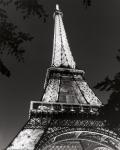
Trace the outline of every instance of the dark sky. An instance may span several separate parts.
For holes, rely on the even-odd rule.
[[[119,64],[115,59],[117,51],[120,47],[120,0],[92,0],[92,6],[85,10],[81,4],[80,0],[63,0],[59,1],[53,0],[41,0],[49,14],[49,17],[46,23],[44,23],[36,17],[31,17],[23,22],[22,16],[17,12],[13,6],[9,6],[8,10],[12,21],[18,25],[21,30],[31,33],[35,38],[31,43],[25,43],[26,50],[25,59],[25,63],[17,63],[14,57],[3,58],[8,66],[12,73],[12,75],[9,79],[1,75],[0,76],[0,149],[5,147],[13,138],[18,132],[27,120],[28,119],[29,105],[31,100],[39,100],[43,93],[43,86],[47,67],[49,67],[51,62],[52,51],[53,37],[53,31],[54,27],[53,14],[55,7],[55,5],[58,1],[64,14],[64,23],[73,56],[79,69],[83,69],[86,73],[86,79],[89,85],[95,92],[99,99],[104,103],[106,103],[108,95],[104,92],[100,92],[93,89],[93,86],[99,81],[103,80],[106,75],[110,75],[112,77],[115,73],[119,71]]]

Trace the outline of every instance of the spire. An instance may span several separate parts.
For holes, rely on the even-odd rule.
[[[60,5],[56,4],[56,10],[59,11],[59,6]]]
[[[70,48],[67,38],[63,22],[62,18],[63,14],[60,10],[59,7],[58,3],[56,6],[56,9],[54,15],[55,24],[54,27],[54,34],[53,49],[52,63],[51,66],[60,67],[64,67],[73,68],[73,69],[75,68],[75,64],[72,54],[70,50]]]
[[[95,105],[99,106],[102,104],[101,102],[95,95],[84,80],[84,71],[80,70],[77,70],[75,67],[75,63],[72,55],[70,49],[66,35],[62,19],[62,13],[59,8],[59,5],[56,5],[56,10],[54,16],[55,20],[54,35],[53,52],[52,63],[52,67],[48,68],[44,86],[45,92],[43,96],[42,101],[46,103],[63,103],[72,104],[70,103],[77,104],[82,104]]]

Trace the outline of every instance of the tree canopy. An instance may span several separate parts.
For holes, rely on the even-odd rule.
[[[21,45],[23,45],[23,43],[31,41],[33,38],[33,36],[28,33],[24,33],[23,31],[20,31],[18,26],[12,22],[10,20],[8,16],[7,7],[12,4],[15,6],[16,10],[16,11],[20,11],[23,17],[23,21],[25,19],[29,19],[31,15],[34,16],[36,16],[45,22],[48,17],[48,15],[45,10],[44,6],[42,5],[40,0],[0,0],[0,73],[10,78],[11,72],[4,62],[3,61],[1,56],[6,54],[9,55],[15,56],[16,60],[19,62],[24,60],[24,58],[25,48]],[[82,0],[82,3],[85,8],[86,8],[91,5],[91,0]],[[6,58],[7,60],[7,55]]]
[[[102,81],[96,84],[95,87],[95,88],[100,90],[101,91],[107,91],[105,92],[109,91],[110,93],[109,100],[108,98],[108,103],[103,107],[102,112],[103,116],[107,118],[109,120],[111,127],[114,127],[120,124],[120,116],[119,118],[120,114],[120,72],[119,72],[117,73],[116,73],[112,79],[108,76]],[[118,55],[116,57],[117,61],[120,62],[120,50],[118,50]]]
[[[24,60],[24,58],[25,48],[21,45],[23,45],[23,43],[30,41],[33,39],[33,36],[28,33],[26,33],[22,31],[20,31],[18,26],[11,22],[8,16],[7,7],[8,5],[13,4],[16,8],[17,12],[18,11],[20,10],[22,15],[23,15],[23,19],[26,19],[30,17],[30,15],[35,15],[39,17],[39,18],[43,18],[44,23],[45,21],[48,16],[45,12],[43,6],[40,4],[39,4],[38,0],[14,0],[16,1],[10,0],[0,0],[0,38],[0,72],[4,75],[8,77],[10,77],[11,73],[9,69],[4,63],[1,56],[4,55],[10,55],[15,56],[16,60],[19,62]],[[6,58],[7,60],[7,57]]]

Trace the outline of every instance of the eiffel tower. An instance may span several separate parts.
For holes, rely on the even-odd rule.
[[[54,15],[55,24],[54,29],[54,34],[53,51],[51,67],[47,69],[44,87],[44,93],[42,97],[41,101],[31,101],[29,113],[29,118],[27,122],[16,136],[8,146],[5,150],[120,150],[120,128],[110,129],[107,125],[107,120],[100,115],[102,107],[104,107],[100,100],[98,99],[90,88],[85,80],[84,71],[76,69],[76,65],[71,52],[68,42],[62,18],[63,14],[60,9],[58,5],[56,5],[56,9]]]

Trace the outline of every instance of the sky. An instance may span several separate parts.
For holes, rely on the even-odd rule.
[[[20,12],[16,11],[12,5],[7,8],[11,19],[22,31],[29,32],[35,37],[33,41],[29,42],[24,45],[26,49],[25,58],[25,63],[17,63],[14,57],[3,57],[5,63],[9,68],[11,70],[12,74],[10,78],[0,75],[0,149],[5,148],[9,143],[16,135],[24,125],[28,118],[30,101],[39,101],[43,94],[43,86],[47,68],[50,67],[52,56],[53,36],[54,26],[53,13],[55,9],[55,4],[59,3],[60,7],[63,12],[63,19],[67,35],[73,56],[79,69],[84,70],[85,74],[86,80],[97,96],[103,103],[107,103],[107,99],[110,93],[101,92],[97,90],[93,89],[93,87],[97,82],[101,81],[108,75],[111,77],[113,77],[115,73],[119,71],[120,65],[116,59],[117,50],[120,49],[120,0],[92,0],[92,6],[86,9],[82,6],[80,0],[51,0],[53,1],[45,0],[41,0],[41,3],[44,4],[45,8],[49,15],[46,23],[36,17],[31,16],[28,20],[23,20]]]

